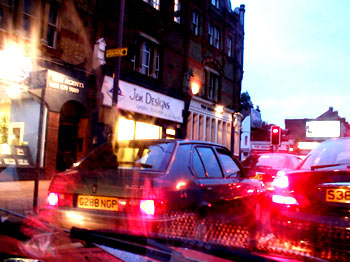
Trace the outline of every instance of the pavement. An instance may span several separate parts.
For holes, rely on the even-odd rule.
[[[18,213],[22,215],[26,215],[33,212],[33,207],[34,187],[34,183],[33,179],[28,181],[4,181],[0,182],[0,208],[8,210],[12,212]],[[50,180],[39,180],[39,192],[38,207],[39,207],[46,203],[46,198],[48,190]]]

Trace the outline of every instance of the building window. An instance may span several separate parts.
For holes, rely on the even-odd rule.
[[[6,1],[4,0],[0,2],[0,29],[6,30],[10,30],[9,29],[11,22],[13,10],[13,2],[12,0],[8,0]]]
[[[229,37],[227,39],[227,53],[228,57],[232,57],[232,39],[233,38]]]
[[[48,19],[47,38],[47,45],[54,48],[56,47],[57,37],[58,20],[58,16],[59,8],[60,6],[58,2],[54,0],[51,0],[50,3],[49,15]]]
[[[142,46],[142,51],[141,68],[141,73],[146,74],[144,75],[149,75],[150,69],[150,60],[151,50],[148,42],[144,42]]]
[[[30,0],[24,0],[23,5],[23,15],[22,26],[25,38],[26,37],[30,37],[31,34],[35,23],[36,18],[35,15],[35,2]]]
[[[146,41],[145,41],[141,43],[140,62],[140,66],[138,70],[141,73],[145,75],[150,76],[157,79],[159,78],[160,66],[160,56],[159,51],[156,45],[150,42]]]
[[[219,77],[217,74],[210,72],[209,75],[209,79],[208,94],[208,98],[212,100],[217,101],[217,93],[218,89]]]
[[[160,60],[159,53],[157,49],[154,49],[155,54],[155,58],[154,63],[155,63],[154,68],[154,78],[158,79],[159,78],[160,64]]]
[[[205,97],[209,100],[217,102],[218,100],[219,89],[220,83],[220,75],[214,70],[210,68],[206,67],[205,74],[206,72],[206,78],[205,93]]]
[[[219,8],[219,0],[211,0],[211,4],[217,8]]]
[[[180,18],[181,8],[181,4],[179,0],[174,0],[174,20],[176,23],[180,23]]]
[[[160,9],[160,0],[142,0],[147,3],[153,7],[158,10]]]
[[[193,11],[192,14],[192,33],[195,35],[199,35],[199,16],[197,12]]]
[[[215,46],[218,50],[220,47],[220,32],[218,28],[210,24],[209,23],[208,30],[208,34],[209,44]]]

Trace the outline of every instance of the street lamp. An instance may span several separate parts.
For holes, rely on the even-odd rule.
[[[184,73],[183,84],[184,102],[183,119],[183,123],[181,127],[179,137],[183,139],[185,139],[187,134],[187,126],[189,114],[190,114],[189,109],[192,97],[192,95],[195,95],[199,93],[200,89],[200,85],[193,78],[193,73],[191,69]]]

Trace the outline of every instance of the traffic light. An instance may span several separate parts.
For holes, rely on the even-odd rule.
[[[282,131],[280,127],[278,126],[272,126],[271,130],[271,134],[270,139],[271,145],[280,145],[281,141],[281,131]]]

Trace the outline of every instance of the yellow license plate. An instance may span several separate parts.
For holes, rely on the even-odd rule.
[[[92,209],[103,210],[114,211],[118,211],[118,199],[116,198],[107,197],[95,196],[79,195],[78,198],[77,206],[80,208]]]
[[[350,203],[350,189],[343,189],[340,188],[336,189],[326,189],[326,201],[329,202],[348,203]]]

